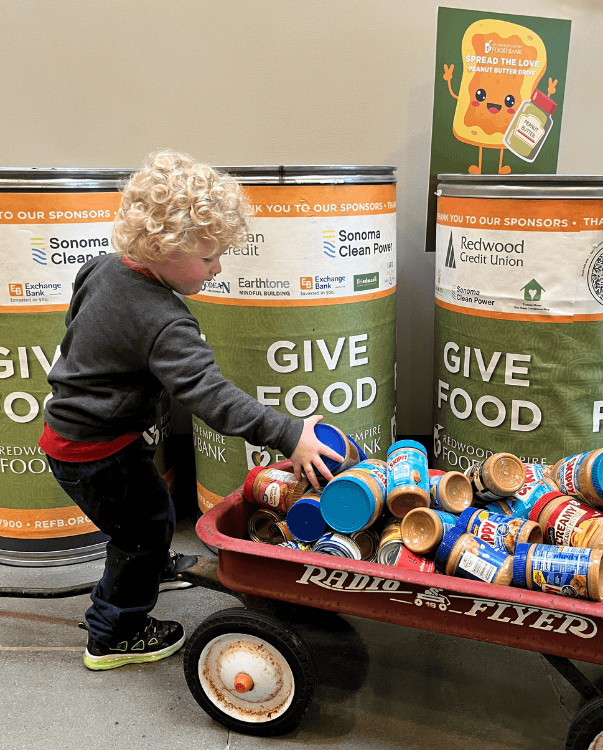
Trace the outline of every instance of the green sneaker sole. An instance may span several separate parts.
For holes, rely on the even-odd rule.
[[[83,659],[85,666],[90,670],[96,671],[114,669],[128,664],[139,663],[150,663],[155,662],[170,656],[179,650],[185,644],[185,635],[178,642],[167,648],[156,652],[136,654],[132,653],[116,655],[109,655],[98,657],[90,655],[86,649]]]

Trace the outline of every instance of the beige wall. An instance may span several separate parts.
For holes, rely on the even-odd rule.
[[[425,0],[0,0],[0,167],[138,167],[147,153],[159,147],[179,148],[213,164],[392,164],[398,167],[398,433],[430,434],[434,256],[423,252],[433,93],[437,1]],[[572,19],[572,35],[558,171],[562,173],[603,173],[603,144],[598,135],[603,114],[603,78],[599,64],[603,6],[602,0],[533,0],[528,9],[520,0],[442,3],[451,7]]]

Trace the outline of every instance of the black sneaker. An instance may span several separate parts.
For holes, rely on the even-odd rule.
[[[92,639],[89,635],[83,659],[85,666],[91,670],[106,670],[133,663],[154,662],[172,655],[181,648],[185,641],[185,635],[182,625],[173,621],[159,621],[149,615],[146,626],[131,638],[118,641],[108,644]],[[82,622],[78,625],[85,630],[89,630]]]
[[[194,555],[185,555],[169,549],[169,561],[162,573],[159,588],[159,592],[163,591],[190,587],[194,584],[182,578],[182,572],[191,568],[198,562],[198,557]]]

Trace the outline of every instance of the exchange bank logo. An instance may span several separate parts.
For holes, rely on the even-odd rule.
[[[24,297],[24,292],[23,285],[19,283],[8,283],[9,297]]]
[[[47,264],[47,258],[45,250],[45,242],[44,238],[31,238],[31,246],[32,260],[37,263],[46,266]]]
[[[323,230],[323,250],[324,254],[333,259],[336,257],[336,251],[335,240],[336,236],[334,230]]]
[[[312,277],[300,277],[300,289],[303,291],[311,291],[314,285]]]
[[[449,240],[448,248],[446,257],[445,266],[449,268],[456,268],[455,256],[453,243],[452,236],[452,232],[451,232]]]

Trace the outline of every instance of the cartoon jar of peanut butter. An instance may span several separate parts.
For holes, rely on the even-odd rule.
[[[462,45],[463,71],[458,95],[452,90],[453,64],[445,65],[443,78],[447,81],[450,94],[457,102],[453,123],[453,133],[458,140],[478,147],[478,164],[469,166],[468,173],[481,175],[483,148],[500,150],[498,174],[510,174],[511,166],[503,166],[503,158],[506,147],[503,138],[520,105],[531,98],[545,72],[547,63],[546,50],[544,44],[538,35],[526,27],[505,21],[492,19],[482,19],[470,25],[463,36]],[[549,78],[548,97],[554,93],[557,82]]]

